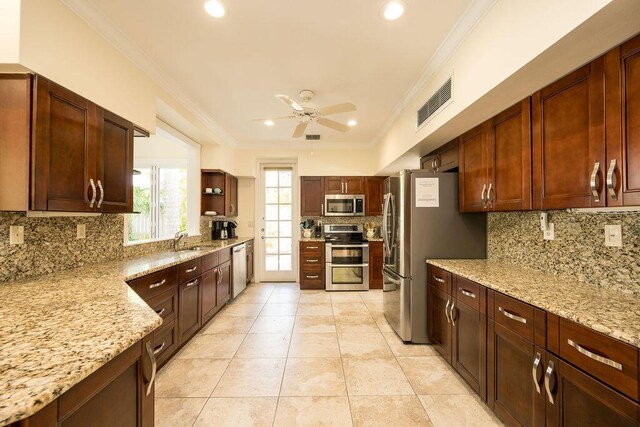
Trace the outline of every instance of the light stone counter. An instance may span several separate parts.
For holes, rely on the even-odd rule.
[[[536,270],[488,260],[451,260],[427,259],[428,263],[530,304],[593,329],[611,337],[615,338],[640,348],[640,297],[618,291],[563,278]]]
[[[239,238],[225,241],[201,242],[202,251],[162,252],[138,258],[111,261],[53,274],[0,284],[0,426],[31,416],[162,324],[162,319],[124,282],[218,250],[245,242],[251,238]]]

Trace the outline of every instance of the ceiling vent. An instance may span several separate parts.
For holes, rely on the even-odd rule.
[[[307,134],[306,136],[305,134],[306,140],[320,140],[321,136],[318,134]]]
[[[452,99],[452,78],[449,78],[443,86],[439,88],[436,92],[417,112],[417,126],[420,127],[424,123],[446,103]]]

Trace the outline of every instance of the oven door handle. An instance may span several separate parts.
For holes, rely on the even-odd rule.
[[[369,245],[368,243],[362,244],[338,244],[330,243],[328,244],[332,247],[330,248],[353,248],[364,247],[368,247]]]
[[[334,264],[329,262],[327,263],[326,263],[328,267],[343,267],[347,268],[360,267],[368,267],[369,265],[368,263],[358,264]]]

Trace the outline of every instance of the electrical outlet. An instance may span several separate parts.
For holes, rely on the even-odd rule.
[[[543,234],[544,236],[544,240],[555,240],[555,234],[554,223],[548,223],[548,227],[544,230]]]
[[[614,247],[623,247],[622,236],[622,232],[621,225],[619,224],[617,225],[605,225],[605,246]]]
[[[86,225],[84,224],[78,224],[77,227],[77,239],[85,239],[86,237]]]
[[[10,226],[10,245],[14,245],[23,244],[24,242],[24,227],[22,226]]]
[[[211,228],[213,227],[213,221],[208,221],[208,227]]]

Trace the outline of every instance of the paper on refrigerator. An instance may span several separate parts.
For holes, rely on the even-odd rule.
[[[439,178],[416,178],[415,183],[415,193],[416,207],[439,207]]]

